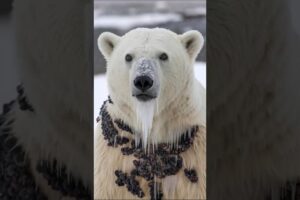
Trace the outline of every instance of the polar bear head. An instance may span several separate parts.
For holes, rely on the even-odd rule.
[[[166,29],[158,28],[151,29],[143,28],[137,28],[129,32],[121,37],[109,32],[102,33],[98,39],[98,45],[107,62],[107,73],[109,92],[113,100],[129,104],[135,102],[145,102],[156,99],[160,105],[165,105],[178,97],[183,90],[185,90],[190,80],[194,78],[193,71],[193,64],[195,59],[203,45],[203,36],[197,31],[188,31],[181,35],[179,35]]]

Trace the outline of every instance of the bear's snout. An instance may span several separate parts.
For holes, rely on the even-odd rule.
[[[143,92],[145,92],[153,86],[153,80],[148,76],[142,75],[144,76],[139,76],[135,78],[134,83],[135,87]]]
[[[147,101],[151,99],[155,98],[155,96],[151,90],[152,86],[153,86],[153,82],[152,78],[146,75],[140,75],[142,76],[137,76],[134,80],[135,94],[132,96],[136,96],[137,99],[143,101]]]
[[[136,97],[139,101],[147,101],[156,98],[158,94],[159,88],[159,82],[157,66],[154,60],[149,59],[145,58],[140,58],[133,65],[134,66],[132,72],[133,73],[131,81],[132,81],[132,96]]]

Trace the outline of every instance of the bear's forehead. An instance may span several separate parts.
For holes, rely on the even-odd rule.
[[[163,31],[150,29],[148,30],[141,30],[131,31],[122,37],[118,50],[122,52],[128,53],[129,52],[133,53],[140,52],[154,52],[152,53],[159,52],[169,51],[172,49],[179,49],[181,44],[176,34],[170,31]]]
[[[130,40],[131,42],[138,43],[147,43],[157,41],[173,41],[177,40],[177,35],[174,33],[165,29],[148,29],[142,28],[140,29],[136,29],[129,32],[122,37],[122,41],[126,41]]]

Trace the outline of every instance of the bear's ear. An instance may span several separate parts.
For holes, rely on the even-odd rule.
[[[119,41],[120,40],[120,36],[118,36],[112,33],[108,32],[103,32],[99,37],[97,43],[98,41],[98,47],[100,51],[107,60],[110,56],[115,47]]]
[[[189,31],[188,31],[181,35],[180,36],[181,41],[183,45],[191,59],[195,59],[198,54],[202,48],[204,43],[204,39],[201,33],[197,31],[193,30]]]

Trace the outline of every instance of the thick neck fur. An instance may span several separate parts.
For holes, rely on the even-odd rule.
[[[276,184],[281,184],[291,180],[290,177],[299,177],[299,162],[295,162],[299,156],[297,149],[299,145],[299,117],[293,113],[299,113],[299,89],[294,85],[299,85],[299,55],[297,55],[299,44],[299,39],[293,33],[286,7],[286,1],[277,0],[273,1],[241,1],[233,0],[229,1],[212,1],[207,8],[216,12],[208,18],[210,38],[207,58],[210,62],[210,81],[214,83],[210,85],[208,96],[210,102],[208,120],[210,124],[210,139],[207,146],[211,148],[208,163],[210,171],[207,182],[213,182],[215,186],[208,189],[208,195],[212,199],[265,199],[264,193]]]
[[[171,101],[167,105],[162,108],[158,102],[158,108],[155,112],[152,127],[148,137],[148,141],[154,141],[158,143],[161,142],[174,142],[181,134],[194,125],[201,125],[205,126],[205,103],[204,96],[198,93],[201,92],[200,85],[195,78],[191,78],[190,80],[186,82],[184,89]],[[123,100],[119,99],[112,94],[112,100],[116,106],[113,106],[113,115],[124,120],[124,122],[129,124],[137,133],[141,133],[141,125],[137,121],[134,104],[132,106]]]

